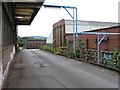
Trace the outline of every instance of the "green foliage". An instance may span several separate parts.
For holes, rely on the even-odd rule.
[[[75,52],[76,55],[76,58],[80,58],[80,50],[76,50],[76,54]]]
[[[49,47],[45,45],[46,46],[41,46],[40,49],[46,51],[52,52],[52,48]]]
[[[18,41],[17,42],[19,46],[19,47],[23,47],[24,45],[24,39],[23,38],[18,36]]]
[[[68,50],[68,57],[73,58],[75,58],[75,54],[73,49],[71,48],[69,49]]]
[[[115,50],[113,53],[112,59],[113,63],[113,67],[118,68],[120,68],[120,54],[118,50]]]
[[[68,57],[73,58],[80,58],[80,50],[76,50],[75,54],[74,51],[71,47],[71,49],[68,49]]]
[[[117,50],[115,50],[112,55],[112,59],[110,60],[106,60],[106,64],[103,65],[108,66],[109,66],[113,68],[117,68],[120,69],[120,52]],[[82,52],[83,54],[82,50],[78,50],[80,49],[76,50],[75,54],[73,48],[71,48],[67,49],[69,48],[65,49],[65,53],[63,54],[67,54],[65,56],[72,58],[77,58],[82,59]],[[55,48],[45,45],[46,46],[41,46],[40,49],[43,50],[48,51],[52,53],[57,55],[61,54],[62,56],[62,54],[64,50],[62,52],[62,49],[60,48]],[[94,60],[93,59],[94,63],[97,63],[97,53],[95,50],[93,54]],[[90,54],[87,50],[86,52],[86,60],[89,60],[89,56]]]
[[[62,54],[59,52],[61,51],[60,48],[56,48],[54,54],[58,55]]]
[[[107,61],[107,66],[114,67],[114,64],[112,59]]]
[[[116,49],[113,53],[112,58],[111,60],[107,60],[107,66],[110,66],[111,67],[120,69],[120,52],[117,50]]]
[[[46,46],[41,46],[40,49],[46,51],[53,53],[57,55],[60,55],[60,49],[58,48],[53,48],[49,46],[45,45]]]

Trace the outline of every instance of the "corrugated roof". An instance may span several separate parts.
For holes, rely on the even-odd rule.
[[[43,4],[44,2],[44,0],[40,1],[42,2],[13,2],[14,9],[15,15],[16,24],[19,25],[30,25],[37,13]],[[31,1],[35,1],[37,0],[33,0]]]

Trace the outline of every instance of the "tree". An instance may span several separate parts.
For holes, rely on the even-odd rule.
[[[18,36],[18,42],[17,42],[19,46],[19,47],[23,47],[24,45],[24,39],[22,37]]]

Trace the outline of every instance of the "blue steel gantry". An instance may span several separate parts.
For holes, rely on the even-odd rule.
[[[97,35],[97,48],[98,46],[97,51],[98,56],[97,54],[98,57],[96,58],[98,59],[97,63],[100,64],[100,45],[101,43],[107,35],[120,35],[120,33],[110,33],[98,32],[80,32],[80,34],[85,34],[89,35],[93,34]],[[101,39],[100,40],[100,35],[103,35]]]
[[[77,19],[79,19],[77,18],[79,16],[77,15],[77,8],[76,7],[72,7],[73,6],[43,5],[44,7],[48,7],[49,8],[50,7],[50,8],[64,8],[67,12],[72,17],[73,20],[73,51],[74,51],[74,54],[77,51],[75,50],[76,48],[75,47],[77,46],[75,45],[75,18],[76,18],[76,38],[78,38],[78,20]],[[73,9],[73,14],[70,13],[68,10],[68,9]],[[75,17],[75,11],[74,10],[76,10],[76,17]],[[69,8],[67,9],[67,8]]]

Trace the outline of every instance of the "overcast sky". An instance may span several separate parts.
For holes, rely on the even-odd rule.
[[[45,0],[44,4],[51,5],[55,5],[70,6],[74,6],[78,8],[78,20],[84,20],[93,21],[114,22],[118,22],[118,3],[120,0]],[[43,36],[48,37],[51,32],[52,32],[52,28],[53,24],[62,19],[68,19],[72,20],[72,19],[67,12],[63,9],[54,9],[41,7],[41,8],[36,16],[32,22],[31,25],[27,26],[26,25],[22,26],[18,26],[18,35],[21,36]],[[71,13],[72,13],[70,9],[68,9]]]

